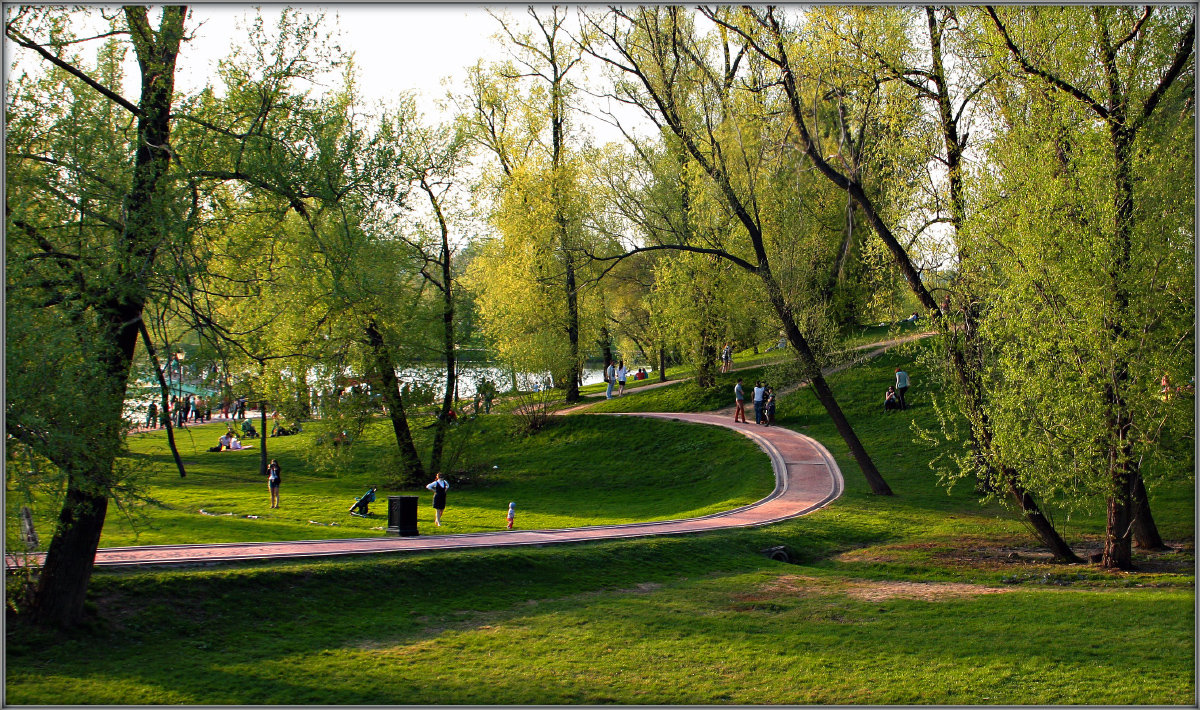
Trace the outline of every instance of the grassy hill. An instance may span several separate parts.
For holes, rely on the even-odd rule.
[[[1051,563],[1010,511],[978,501],[970,486],[941,487],[911,426],[934,426],[926,373],[913,363],[913,346],[829,378],[840,402],[897,496],[873,497],[811,394],[801,390],[780,401],[779,423],[814,435],[836,455],[848,483],[844,497],[810,516],[761,528],[661,538],[512,549],[370,556],[348,560],[263,563],[136,572],[97,571],[90,593],[99,617],[92,627],[60,636],[8,625],[7,703],[461,704],[620,703],[655,704],[1194,704],[1194,490],[1187,453],[1151,492],[1156,519],[1174,551],[1134,555],[1140,570],[1126,573]],[[620,497],[619,490],[640,476],[654,481],[661,471],[643,463],[669,429],[651,430],[648,421],[575,416],[557,429],[520,442],[498,471],[521,466],[521,457],[564,455],[571,447],[585,448],[591,469],[619,477],[596,498],[600,518],[627,515],[642,496]],[[902,362],[913,377],[912,410],[884,417],[878,402],[895,366]],[[1103,526],[1100,512],[1059,522],[1069,540],[1082,550],[1096,544]],[[551,487],[564,472],[560,466],[494,483]],[[690,495],[687,485],[671,489],[681,508],[701,509],[721,496]],[[679,454],[701,467],[725,447],[714,444]],[[479,525],[500,526],[502,509],[480,502]],[[759,552],[777,544],[790,548],[794,563],[774,562]],[[466,516],[468,490],[463,490],[446,514]],[[266,499],[265,486],[254,479],[248,498]],[[613,431],[593,429],[592,421],[612,421]],[[623,444],[634,456],[620,459]]]

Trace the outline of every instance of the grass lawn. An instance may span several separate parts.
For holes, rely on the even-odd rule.
[[[911,704],[1195,704],[1194,492],[1189,452],[1150,489],[1156,520],[1174,552],[1134,554],[1139,571],[1124,573],[1049,562],[1011,512],[978,502],[969,485],[940,488],[909,427],[934,425],[926,374],[911,361],[918,344],[829,378],[836,395],[897,496],[873,497],[811,393],[802,390],[780,401],[779,421],[820,439],[837,457],[847,482],[844,497],[810,516],[761,528],[646,539],[510,549],[381,555],[343,560],[260,563],[150,571],[96,571],[89,596],[99,616],[89,628],[55,634],[8,624],[6,703],[321,704]],[[652,421],[573,417],[564,426],[520,443],[528,457],[549,456],[557,437],[579,436],[600,471],[636,467],[628,460],[617,466],[614,440],[629,442]],[[877,403],[897,363],[913,375],[912,410],[884,417]],[[1095,545],[1104,523],[1099,512],[1060,523],[1080,551]],[[657,446],[650,437],[634,446],[640,476],[656,482],[661,471],[640,465]],[[776,544],[790,548],[794,564],[772,561],[759,552]],[[540,491],[562,473],[530,470],[527,481]],[[468,503],[452,488],[448,518]],[[496,527],[504,516],[499,506],[487,511],[486,524]],[[597,433],[590,421],[613,422],[614,436]],[[693,465],[709,462],[709,449],[690,452]],[[690,495],[681,485],[669,497]]]
[[[309,457],[314,449],[312,433],[268,439],[269,455],[282,466],[281,507],[272,511],[265,479],[259,476],[259,449],[231,452],[207,452],[207,445],[224,431],[223,423],[193,427],[176,437],[188,476],[180,480],[162,431],[131,436],[129,463],[150,473],[148,495],[158,502],[132,519],[113,509],[106,523],[100,546],[311,539],[375,536],[386,526],[386,495],[420,495],[420,535],[493,531],[504,527],[509,501],[516,502],[518,527],[526,529],[570,527],[701,516],[751,503],[770,493],[775,482],[767,455],[748,439],[736,433],[706,426],[657,421],[647,422],[605,417],[565,417],[552,419],[549,428],[531,439],[515,436],[510,415],[490,415],[475,419],[470,429],[460,430],[462,455],[456,464],[442,527],[433,527],[432,493],[421,487],[404,489],[384,485],[395,448],[390,422],[375,420],[343,458],[328,462],[325,470],[316,470]],[[349,506],[372,485],[380,486],[370,519],[348,515]],[[58,506],[48,499],[37,506],[39,529],[47,530]],[[414,426],[420,451],[427,451],[430,433],[419,419]],[[9,490],[10,516],[24,500]]]

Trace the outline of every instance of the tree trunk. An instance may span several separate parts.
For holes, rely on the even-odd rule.
[[[1111,381],[1106,384],[1106,399],[1110,468],[1112,475],[1112,492],[1109,499],[1105,541],[1102,564],[1105,568],[1132,569],[1132,537],[1134,488],[1138,478],[1130,438],[1133,420],[1122,391],[1129,379],[1129,364],[1121,355],[1112,364]],[[1115,98],[1121,94],[1115,87],[1115,68],[1109,69],[1112,116],[1110,132],[1116,170],[1114,189],[1115,222],[1114,226],[1113,263],[1109,276],[1113,302],[1104,326],[1116,344],[1125,338],[1125,316],[1129,306],[1129,294],[1123,282],[1131,257],[1134,197],[1132,171],[1133,132],[1125,127],[1123,105]]]
[[[44,566],[39,575],[33,610],[33,618],[37,623],[50,626],[68,627],[83,621],[86,592],[94,566],[94,560],[105,518],[108,502],[107,493],[90,493],[80,486],[81,479],[88,480],[95,478],[95,471],[70,475],[65,501],[59,517],[59,523],[48,550]]]
[[[260,430],[259,434],[260,442],[260,478],[265,479],[267,475],[268,461],[268,449],[267,442],[268,436],[266,411],[268,404],[263,399],[260,403]]]
[[[1171,549],[1163,540],[1155,524],[1148,501],[1148,493],[1139,470],[1135,477],[1133,491],[1133,532],[1135,545],[1140,549],[1149,550],[1167,550]]]
[[[442,246],[442,257],[441,262],[442,272],[443,316],[443,348],[446,361],[446,383],[440,417],[436,423],[430,462],[430,473],[441,472],[446,429],[449,424],[449,414],[454,402],[457,385],[454,318],[455,312],[452,285],[451,255],[448,240],[448,229],[440,208],[432,192],[428,192],[441,226]]]
[[[382,337],[374,322],[369,322],[366,329],[367,339],[374,355],[376,368],[381,382],[382,395],[392,423],[401,460],[400,481],[405,486],[416,485],[422,482],[426,475],[416,450],[407,419],[398,379],[395,373],[395,368]]]
[[[124,198],[125,228],[117,241],[121,259],[113,264],[116,292],[104,295],[96,305],[112,350],[106,354],[105,372],[112,384],[111,396],[99,404],[97,415],[112,424],[94,445],[96,456],[86,468],[75,469],[79,462],[61,462],[68,475],[68,487],[56,530],[50,544],[34,597],[32,614],[39,624],[71,627],[83,618],[83,607],[105,518],[115,456],[121,445],[120,418],[146,297],[145,280],[161,243],[165,240],[160,185],[169,167],[170,110],[174,84],[175,63],[182,38],[186,7],[165,5],[157,34],[149,27],[146,8],[133,6],[125,9],[142,75],[134,164],[130,187]]]
[[[1122,488],[1108,498],[1105,541],[1101,565],[1106,569],[1133,570],[1132,557],[1132,500],[1131,481],[1125,480],[1118,483]]]
[[[668,380],[666,372],[667,367],[666,354],[667,348],[665,344],[660,344],[658,351],[658,377],[660,382],[665,382]]]
[[[1079,563],[1083,561],[1062,538],[1052,524],[1042,513],[1030,493],[1018,484],[1014,478],[1015,472],[1009,470],[1000,473],[1007,483],[1010,494],[1018,508],[1022,511],[1025,519],[1033,529],[1036,535],[1058,560],[1071,563]]]
[[[607,326],[601,326],[600,333],[600,339],[598,343],[602,349],[603,360],[605,369],[615,359],[612,351],[612,340],[611,335],[608,330]]]
[[[144,321],[139,321],[139,330],[143,337],[143,342],[146,348],[160,386],[160,390],[163,414],[169,410],[169,387],[164,377],[161,366],[145,325]],[[167,422],[166,428],[168,443],[181,478],[186,478],[186,469],[177,448],[174,437],[173,426],[170,415],[162,418]]]
[[[828,414],[862,472],[874,494],[881,495],[893,495],[892,491],[878,470],[840,408],[830,388],[821,373],[820,367],[783,299],[781,290],[766,264],[760,264],[758,274],[764,283],[768,297],[780,319],[789,341],[797,353],[805,371],[809,374],[813,392]]]

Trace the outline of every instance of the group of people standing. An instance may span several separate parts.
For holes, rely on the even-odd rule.
[[[187,422],[202,423],[211,420],[212,413],[211,404],[208,399],[194,395],[188,395],[184,397],[172,396],[167,406],[167,410],[160,412],[157,401],[153,400],[149,401],[145,423],[145,427],[153,429],[167,425],[168,419],[176,428],[183,427]]]
[[[213,403],[210,398],[197,395],[187,395],[182,397],[172,396],[165,410],[160,410],[158,401],[153,399],[149,400],[144,426],[149,429],[155,429],[166,426],[169,420],[175,428],[182,428],[188,423],[204,423],[211,421],[213,413]],[[246,416],[246,397],[241,397],[235,400],[226,399],[221,402],[219,411],[224,418],[241,419]]]
[[[776,397],[771,387],[760,381],[756,381],[752,393],[756,425],[770,426],[775,423]],[[745,397],[742,378],[738,378],[734,388],[735,402],[735,422],[748,423],[745,414]]]
[[[623,360],[610,361],[604,370],[604,380],[607,384],[606,399],[613,399],[614,388],[618,388],[615,396],[622,396],[627,381],[631,376],[634,381],[648,379],[648,372],[643,368],[638,368],[636,372],[631,375]]]

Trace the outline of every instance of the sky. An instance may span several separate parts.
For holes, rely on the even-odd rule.
[[[492,37],[501,29],[487,9],[525,19],[525,11],[522,5],[501,5],[389,3],[333,4],[325,5],[296,5],[311,13],[325,11],[327,26],[339,28],[341,47],[354,53],[360,89],[368,103],[391,100],[402,91],[416,91],[418,106],[428,119],[438,116],[437,102],[461,84],[466,68],[479,60],[498,61],[508,56],[506,48]],[[238,26],[254,15],[254,7],[245,3],[193,5],[190,23],[195,36],[181,55],[177,87],[185,92],[202,87],[212,75],[219,60],[228,53],[232,39],[245,36]],[[598,142],[621,140],[621,132],[596,120],[583,120]],[[268,27],[281,5],[268,5],[261,8]],[[634,126],[642,124],[638,117],[618,106],[623,120]]]
[[[326,28],[338,30],[340,47],[354,54],[358,77],[358,87],[368,104],[393,101],[400,92],[414,92],[418,106],[430,123],[441,119],[438,102],[445,99],[447,92],[461,87],[466,68],[480,60],[497,61],[507,57],[507,49],[492,37],[501,29],[488,10],[509,14],[519,20],[526,19],[524,5],[496,5],[441,3],[333,3],[291,5],[311,13],[326,12]],[[247,3],[204,3],[189,6],[191,11],[187,25],[192,37],[182,48],[177,65],[176,88],[184,94],[198,90],[215,77],[216,64],[246,37],[243,28],[255,14],[255,6]],[[5,42],[5,69],[28,67],[36,71],[41,59],[9,42]],[[581,115],[578,119],[599,143],[622,140],[620,131],[599,121]],[[124,96],[136,102],[138,79],[136,59],[129,51]],[[614,108],[629,126],[645,128],[645,119],[619,105]],[[278,12],[288,4],[261,5],[265,27],[273,26]],[[97,14],[89,24],[77,26],[77,34],[105,31],[104,22]],[[98,50],[101,43],[95,40],[88,44]],[[594,100],[582,95],[581,100],[594,104]]]

